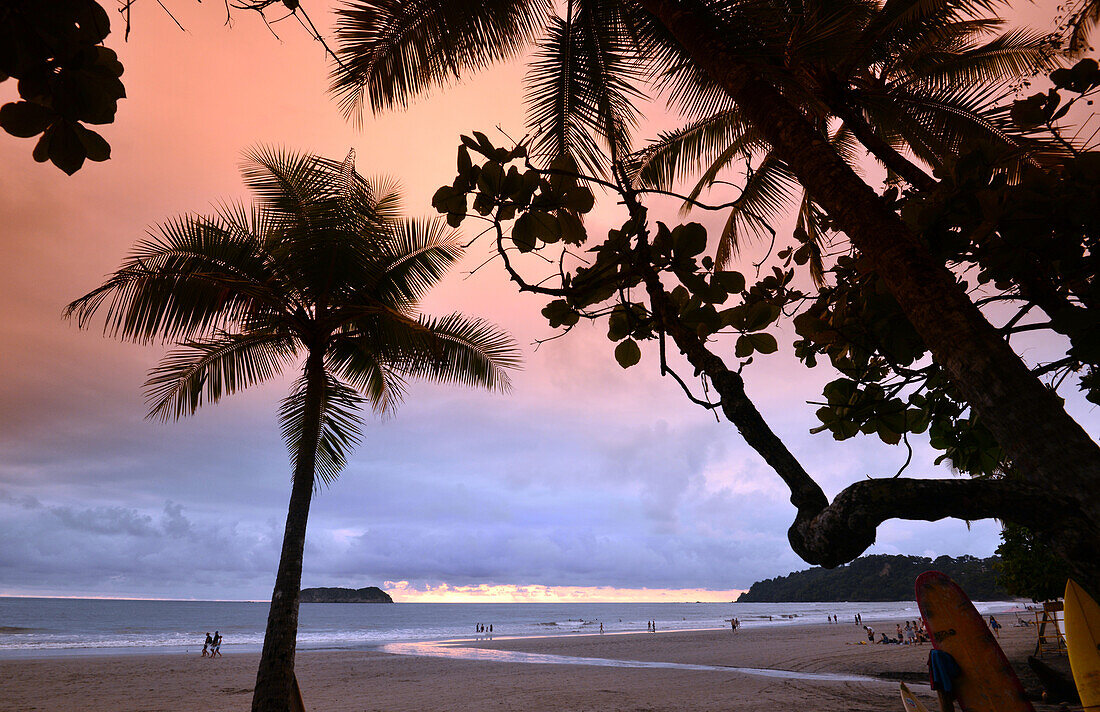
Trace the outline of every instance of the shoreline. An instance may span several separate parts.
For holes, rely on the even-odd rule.
[[[6,636],[0,633],[0,662],[8,660],[57,659],[144,655],[152,656],[197,654],[201,649],[201,637],[177,641],[146,644],[142,641],[82,642],[63,643],[53,646],[4,647]],[[315,632],[304,631],[306,638],[299,637],[299,651],[365,651],[396,643],[467,641],[480,642],[479,634],[469,633],[452,630],[429,637],[387,637],[383,635],[376,638],[317,640]],[[822,624],[815,614],[792,614],[776,613],[773,618],[765,620],[762,616],[742,618],[740,631],[777,630],[789,627],[821,625],[827,627],[856,629],[851,621],[834,624]],[[598,631],[589,628],[551,633],[552,628],[537,632],[507,633],[511,626],[505,626],[505,631],[497,634],[494,640],[536,638],[552,639],[599,635]],[[730,631],[726,624],[730,618],[722,618],[722,623],[715,625],[715,619],[697,621],[695,627],[676,627],[680,620],[661,621],[660,634],[683,632]],[[258,653],[262,646],[262,630],[245,636],[245,642],[227,642],[222,652],[231,655]],[[916,611],[869,612],[864,614],[864,622],[874,625],[920,616]],[[623,629],[610,620],[605,635],[628,635],[650,633],[640,627]],[[1000,616],[1022,613],[1024,609],[1018,604],[1012,607],[995,611]],[[979,602],[983,609],[1011,602]],[[739,611],[730,611],[727,615],[736,615]],[[20,630],[35,631],[39,629],[27,628]]]
[[[458,654],[438,656],[387,653],[380,649],[302,650],[295,666],[308,709],[330,712],[422,712],[426,709],[460,712],[478,711],[571,712],[710,712],[715,709],[751,712],[802,707],[826,712],[899,710],[897,680],[905,680],[925,702],[935,705],[923,676],[929,646],[858,645],[862,629],[850,624],[810,623],[740,629],[639,632],[498,638],[494,640],[453,639],[445,648]],[[227,712],[249,709],[258,653],[234,652],[214,661],[191,655],[138,654],[57,657],[0,660],[10,709],[52,712],[103,707],[122,712],[149,712],[216,709]],[[1007,627],[999,640],[1016,666],[1034,645],[1034,629]],[[409,648],[429,646],[426,641],[406,644]],[[1057,708],[1036,704],[1038,712]]]

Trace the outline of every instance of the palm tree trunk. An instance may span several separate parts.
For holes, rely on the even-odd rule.
[[[804,117],[742,58],[728,49],[716,31],[705,6],[693,0],[639,0],[639,4],[659,20],[690,54],[694,61],[728,92],[781,158],[882,278],[939,363],[1012,460],[1023,478],[1065,503],[1066,510],[1087,521],[1100,522],[1100,448],[1066,412],[1059,397],[1036,378],[968,298],[949,269],[931,257],[925,246],[814,130]],[[1100,550],[1100,523],[1083,530],[1073,551]]]
[[[305,413],[301,445],[295,459],[294,476],[280,560],[272,597],[252,705],[252,712],[288,712],[293,682],[300,593],[307,520],[314,486],[317,445],[320,432],[325,375],[322,354],[318,351],[311,351],[306,363]]]

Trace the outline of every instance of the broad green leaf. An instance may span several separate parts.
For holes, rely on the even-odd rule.
[[[615,349],[615,357],[620,366],[625,369],[637,364],[640,360],[641,354],[638,344],[632,339],[626,339],[618,344]]]
[[[713,276],[713,280],[729,293],[734,294],[740,293],[744,290],[746,282],[745,278],[741,273],[734,271],[716,271]]]
[[[692,257],[705,251],[707,242],[707,234],[705,228],[698,223],[693,222],[677,226],[672,232],[672,239],[674,250],[678,256]]]
[[[85,149],[88,160],[99,162],[109,160],[111,153],[111,148],[107,141],[100,136],[97,132],[90,130],[76,123],[74,127],[79,138]]]
[[[59,117],[52,109],[36,103],[24,101],[5,104],[0,110],[0,126],[8,133],[16,137],[27,138],[35,136],[44,131]]]
[[[562,240],[567,244],[574,245],[579,245],[585,242],[587,235],[586,229],[580,219],[570,212],[561,212],[557,218],[560,226]]]
[[[754,333],[747,336],[751,342],[754,350],[762,354],[768,354],[775,353],[778,349],[777,339],[772,335],[768,333]]]

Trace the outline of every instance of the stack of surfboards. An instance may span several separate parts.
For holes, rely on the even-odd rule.
[[[949,653],[955,658],[963,672],[955,681],[955,698],[965,712],[1034,712],[1019,681],[992,633],[965,593],[946,575],[935,571],[922,574],[916,580],[916,598],[935,648]],[[1085,712],[1100,712],[1100,605],[1072,580],[1067,583],[1065,598],[1065,637],[1073,675]],[[901,695],[906,712],[929,712],[902,682]]]

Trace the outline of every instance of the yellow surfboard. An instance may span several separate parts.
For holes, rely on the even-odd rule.
[[[1071,668],[1084,710],[1093,711],[1100,710],[1100,605],[1083,589],[1073,581],[1069,580],[1066,587],[1064,605],[1065,636]]]
[[[900,690],[905,712],[928,712],[927,707],[916,698],[903,681],[900,685]]]

